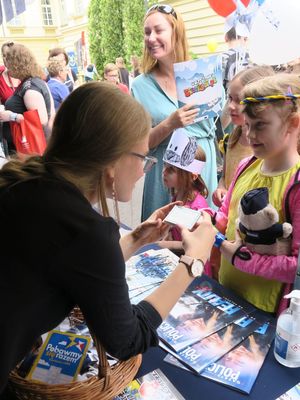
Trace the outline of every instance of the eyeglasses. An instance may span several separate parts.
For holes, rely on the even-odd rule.
[[[153,165],[157,163],[157,158],[150,156],[146,156],[138,153],[132,152],[128,153],[143,160],[144,164],[143,169],[144,173],[148,173],[153,166]]]
[[[177,15],[174,9],[170,5],[162,4],[156,4],[152,6],[151,6],[146,13],[146,17],[151,11],[156,10],[162,13],[166,14],[170,14],[176,19],[177,19]]]

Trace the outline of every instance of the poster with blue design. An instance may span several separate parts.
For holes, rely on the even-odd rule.
[[[189,103],[193,103],[199,109],[199,113],[195,120],[197,122],[207,119],[216,117],[221,114],[222,108],[223,87],[222,76],[222,70],[221,55],[213,55],[213,56],[177,63],[174,64],[174,76],[175,78],[178,102],[179,108]]]
[[[53,329],[48,335],[30,371],[27,377],[27,379],[43,382],[50,384],[62,384],[71,382],[75,380],[80,370],[90,343],[90,338],[82,335],[78,335],[66,332],[64,333]]]

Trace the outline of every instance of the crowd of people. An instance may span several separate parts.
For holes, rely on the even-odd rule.
[[[25,111],[36,109],[47,140],[49,139],[54,116],[61,104],[71,92],[79,86],[79,80],[73,69],[68,66],[69,60],[67,53],[63,48],[56,48],[49,50],[49,55],[45,68],[41,67],[32,51],[22,43],[5,42],[0,49],[4,65],[0,67],[0,111],[1,133],[0,138],[2,158],[17,153],[12,133],[12,124],[21,122]],[[105,65],[103,79],[116,85],[122,91],[129,94],[129,73],[124,64],[122,57],[116,59],[117,64],[109,63]],[[85,82],[90,82],[94,80],[101,80],[94,64],[88,64],[85,69],[84,78]],[[137,76],[139,70],[137,57],[133,56],[132,76]]]
[[[218,183],[216,155],[216,122],[212,119],[194,122],[199,109],[192,103],[179,107],[174,76],[173,63],[189,60],[188,42],[182,17],[172,6],[155,4],[146,13],[144,19],[144,49],[141,66],[136,57],[132,57],[133,76],[132,84],[122,57],[104,67],[104,82],[93,81],[96,68],[92,63],[85,83],[80,86],[68,64],[68,56],[62,48],[49,51],[47,76],[28,47],[17,43],[5,43],[1,49],[4,65],[0,73],[1,120],[3,127],[3,139],[8,157],[0,172],[0,210],[2,230],[5,234],[2,241],[0,295],[2,310],[0,326],[0,394],[5,388],[9,373],[26,354],[40,335],[56,327],[76,305],[80,307],[89,326],[110,354],[121,359],[127,359],[158,344],[156,329],[194,278],[204,272],[212,276],[210,265],[214,264],[215,278],[260,309],[275,315],[287,305],[282,296],[290,290],[295,279],[300,241],[300,196],[299,185],[300,157],[298,151],[300,124],[300,80],[296,70],[278,73],[268,66],[252,66],[244,52],[240,70],[228,73],[224,90],[228,98],[223,106],[223,127],[232,126],[232,130],[220,143],[223,153],[223,174]],[[267,188],[269,201],[278,212],[279,223],[290,222],[293,228],[283,252],[261,254],[246,246],[236,226],[240,200],[247,192],[263,187]],[[125,276],[125,261],[142,246],[154,242],[184,254],[173,273],[150,295],[137,305],[130,304]],[[22,124],[26,110],[37,110],[48,143],[44,154],[18,158],[10,131],[11,124]],[[142,222],[128,234],[120,238],[118,221],[110,217],[106,199],[113,199],[117,216],[118,202],[130,201],[135,184],[145,174],[142,208]],[[202,217],[191,230],[178,226],[173,229],[163,220],[175,204],[202,211]],[[184,141],[189,163],[181,163],[173,157],[177,141]],[[220,245],[218,256],[211,257],[216,228],[227,236]]]

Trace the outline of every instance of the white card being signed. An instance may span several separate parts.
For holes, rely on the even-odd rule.
[[[191,229],[199,219],[202,215],[202,212],[198,210],[194,210],[186,207],[180,206],[175,205],[168,215],[165,217],[164,222],[170,223],[170,224],[183,226],[189,229]]]

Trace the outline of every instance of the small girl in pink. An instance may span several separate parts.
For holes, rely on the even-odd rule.
[[[197,210],[208,207],[206,199],[208,192],[206,185],[200,175],[195,173],[184,170],[164,162],[162,176],[164,185],[170,190],[172,197],[172,201],[183,201],[183,206],[192,209]],[[176,227],[171,229],[172,239],[176,241],[181,241],[181,236],[180,229]],[[205,154],[202,148],[198,147],[195,155],[195,159],[205,161]]]
[[[208,194],[208,190],[200,174],[201,170],[205,164],[206,158],[204,150],[193,141],[193,138],[185,139],[189,141],[182,147],[184,135],[178,129],[171,139],[170,143],[164,156],[164,162],[162,174],[163,183],[170,191],[172,197],[172,201],[182,201],[184,207],[196,210],[208,208],[206,198]],[[180,251],[182,248],[181,239],[181,233],[179,228],[175,226],[170,231],[167,240],[159,242],[160,247],[166,247],[174,251]],[[189,158],[189,164],[181,160]]]

